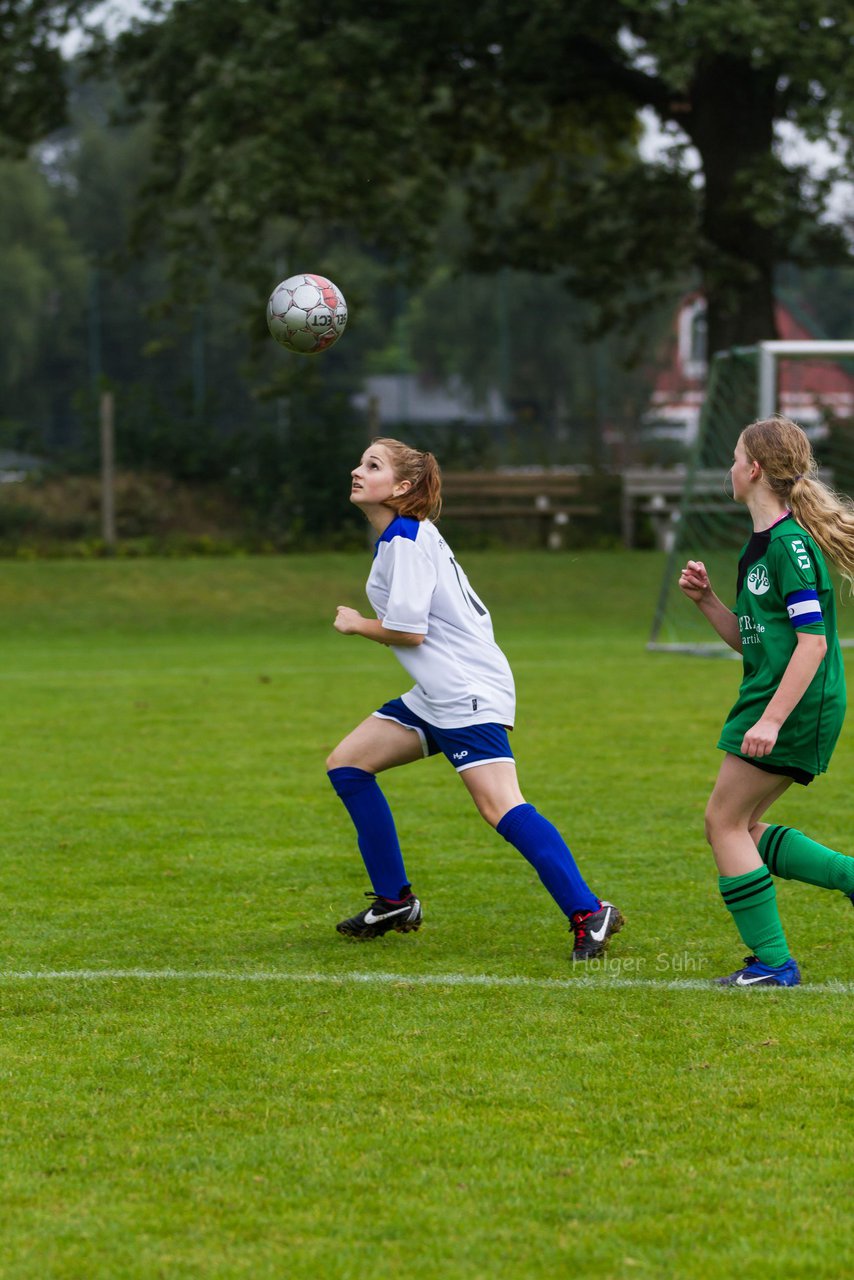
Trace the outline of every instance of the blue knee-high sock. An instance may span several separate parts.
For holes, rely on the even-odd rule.
[[[397,899],[405,897],[410,888],[391,810],[374,774],[357,768],[341,767],[329,771],[328,776],[332,785],[344,804],[356,828],[359,848],[374,892],[386,898]]]
[[[571,918],[576,912],[598,911],[601,903],[586,884],[565,841],[557,829],[530,804],[521,804],[508,811],[499,822],[496,829],[501,836],[515,847],[533,866],[545,887],[565,914]]]

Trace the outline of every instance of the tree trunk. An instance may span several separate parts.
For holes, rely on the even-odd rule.
[[[708,309],[708,348],[710,356],[720,350],[776,337],[773,290],[775,257],[774,230],[758,221],[763,209],[758,183],[768,181],[772,154],[776,74],[772,71],[759,72],[745,60],[718,56],[699,65],[691,87],[690,108],[680,120],[700,154],[705,178],[701,223],[702,240],[700,265]]]

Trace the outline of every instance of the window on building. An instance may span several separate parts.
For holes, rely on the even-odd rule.
[[[694,365],[705,365],[707,358],[707,319],[705,309],[696,309],[692,317],[690,335],[690,362]]]

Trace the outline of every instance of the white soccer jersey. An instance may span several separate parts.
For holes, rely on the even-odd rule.
[[[389,646],[417,684],[401,697],[413,712],[438,728],[456,728],[492,722],[512,727],[515,714],[515,687],[508,661],[495,642],[490,614],[476,595],[451,550],[432,522],[397,516],[378,539],[373,565],[365,590],[380,622],[388,629],[426,636],[420,646]]]

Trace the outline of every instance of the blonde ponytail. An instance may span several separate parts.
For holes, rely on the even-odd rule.
[[[846,496],[837,494],[821,480],[809,440],[801,427],[787,418],[777,415],[750,424],[742,433],[742,442],[749,457],[759,463],[769,488],[789,507],[798,523],[811,534],[829,560],[833,562],[844,579],[854,589],[854,502]]]

